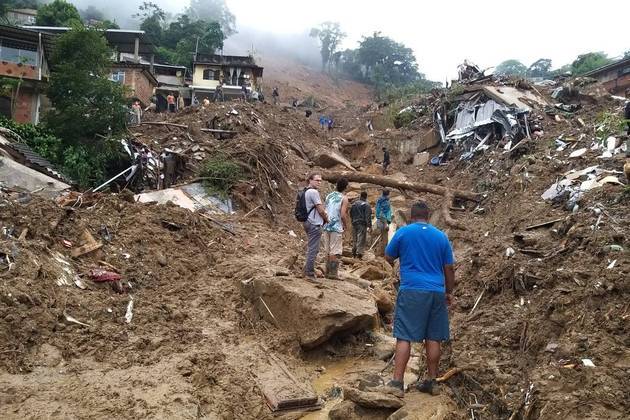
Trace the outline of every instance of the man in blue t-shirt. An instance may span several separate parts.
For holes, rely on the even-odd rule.
[[[395,259],[400,258],[400,285],[396,304],[393,335],[397,339],[393,380],[386,385],[397,393],[404,390],[404,374],[410,355],[411,343],[424,341],[427,359],[428,379],[415,385],[418,390],[435,395],[440,392],[436,381],[440,356],[440,342],[449,340],[449,326],[447,305],[451,303],[453,290],[455,286],[453,251],[446,234],[428,223],[430,211],[426,203],[418,200],[411,208],[411,223],[397,231],[385,251],[385,257],[392,265]]]

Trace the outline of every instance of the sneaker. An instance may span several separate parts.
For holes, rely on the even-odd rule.
[[[399,398],[404,398],[404,383],[401,381],[390,380],[387,384],[378,386],[377,387],[369,388],[368,391],[373,391],[380,392],[393,395]]]
[[[438,383],[434,378],[430,380],[418,381],[415,386],[416,389],[421,392],[430,394],[435,396],[440,394],[440,387]]]

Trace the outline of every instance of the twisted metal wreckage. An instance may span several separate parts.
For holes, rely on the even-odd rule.
[[[464,63],[459,70],[462,92],[458,94],[450,101],[444,101],[434,110],[434,120],[444,147],[443,152],[432,160],[432,164],[440,164],[447,160],[450,154],[455,151],[460,152],[460,160],[472,159],[475,153],[489,149],[491,144],[503,145],[506,150],[511,150],[525,138],[530,138],[532,133],[541,129],[537,122],[529,121],[531,111],[536,107],[549,106],[542,96],[530,91],[511,86],[496,86],[492,84],[492,76],[485,76],[476,66],[472,68],[470,64]]]

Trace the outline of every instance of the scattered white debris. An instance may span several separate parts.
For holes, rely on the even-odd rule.
[[[613,269],[616,264],[617,260],[615,259],[616,260],[612,260],[607,267],[607,269]]]
[[[569,158],[574,158],[579,157],[585,154],[587,150],[587,148],[582,148],[572,152],[569,156]]]
[[[131,295],[130,298],[126,311],[125,318],[126,323],[130,323],[132,321],[133,315],[133,298]]]
[[[91,325],[84,323],[71,316],[64,312],[63,314],[64,314],[66,321],[80,325],[90,327]]]
[[[582,362],[584,366],[589,367],[596,367],[591,359],[582,359]]]
[[[514,255],[515,254],[515,250],[513,248],[509,247],[508,247],[505,254],[508,258]]]
[[[79,288],[83,290],[85,290],[87,287],[81,278],[78,275],[74,277],[74,284]]]
[[[296,233],[292,230],[289,230],[288,232],[289,236],[296,237],[297,239],[297,237]]]

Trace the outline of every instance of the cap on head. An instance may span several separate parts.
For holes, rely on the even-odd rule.
[[[362,191],[360,194],[360,199],[365,200],[366,200],[368,195],[366,191]]]
[[[390,189],[384,188],[382,191],[382,195],[385,196],[389,196],[390,191],[388,190]]]

